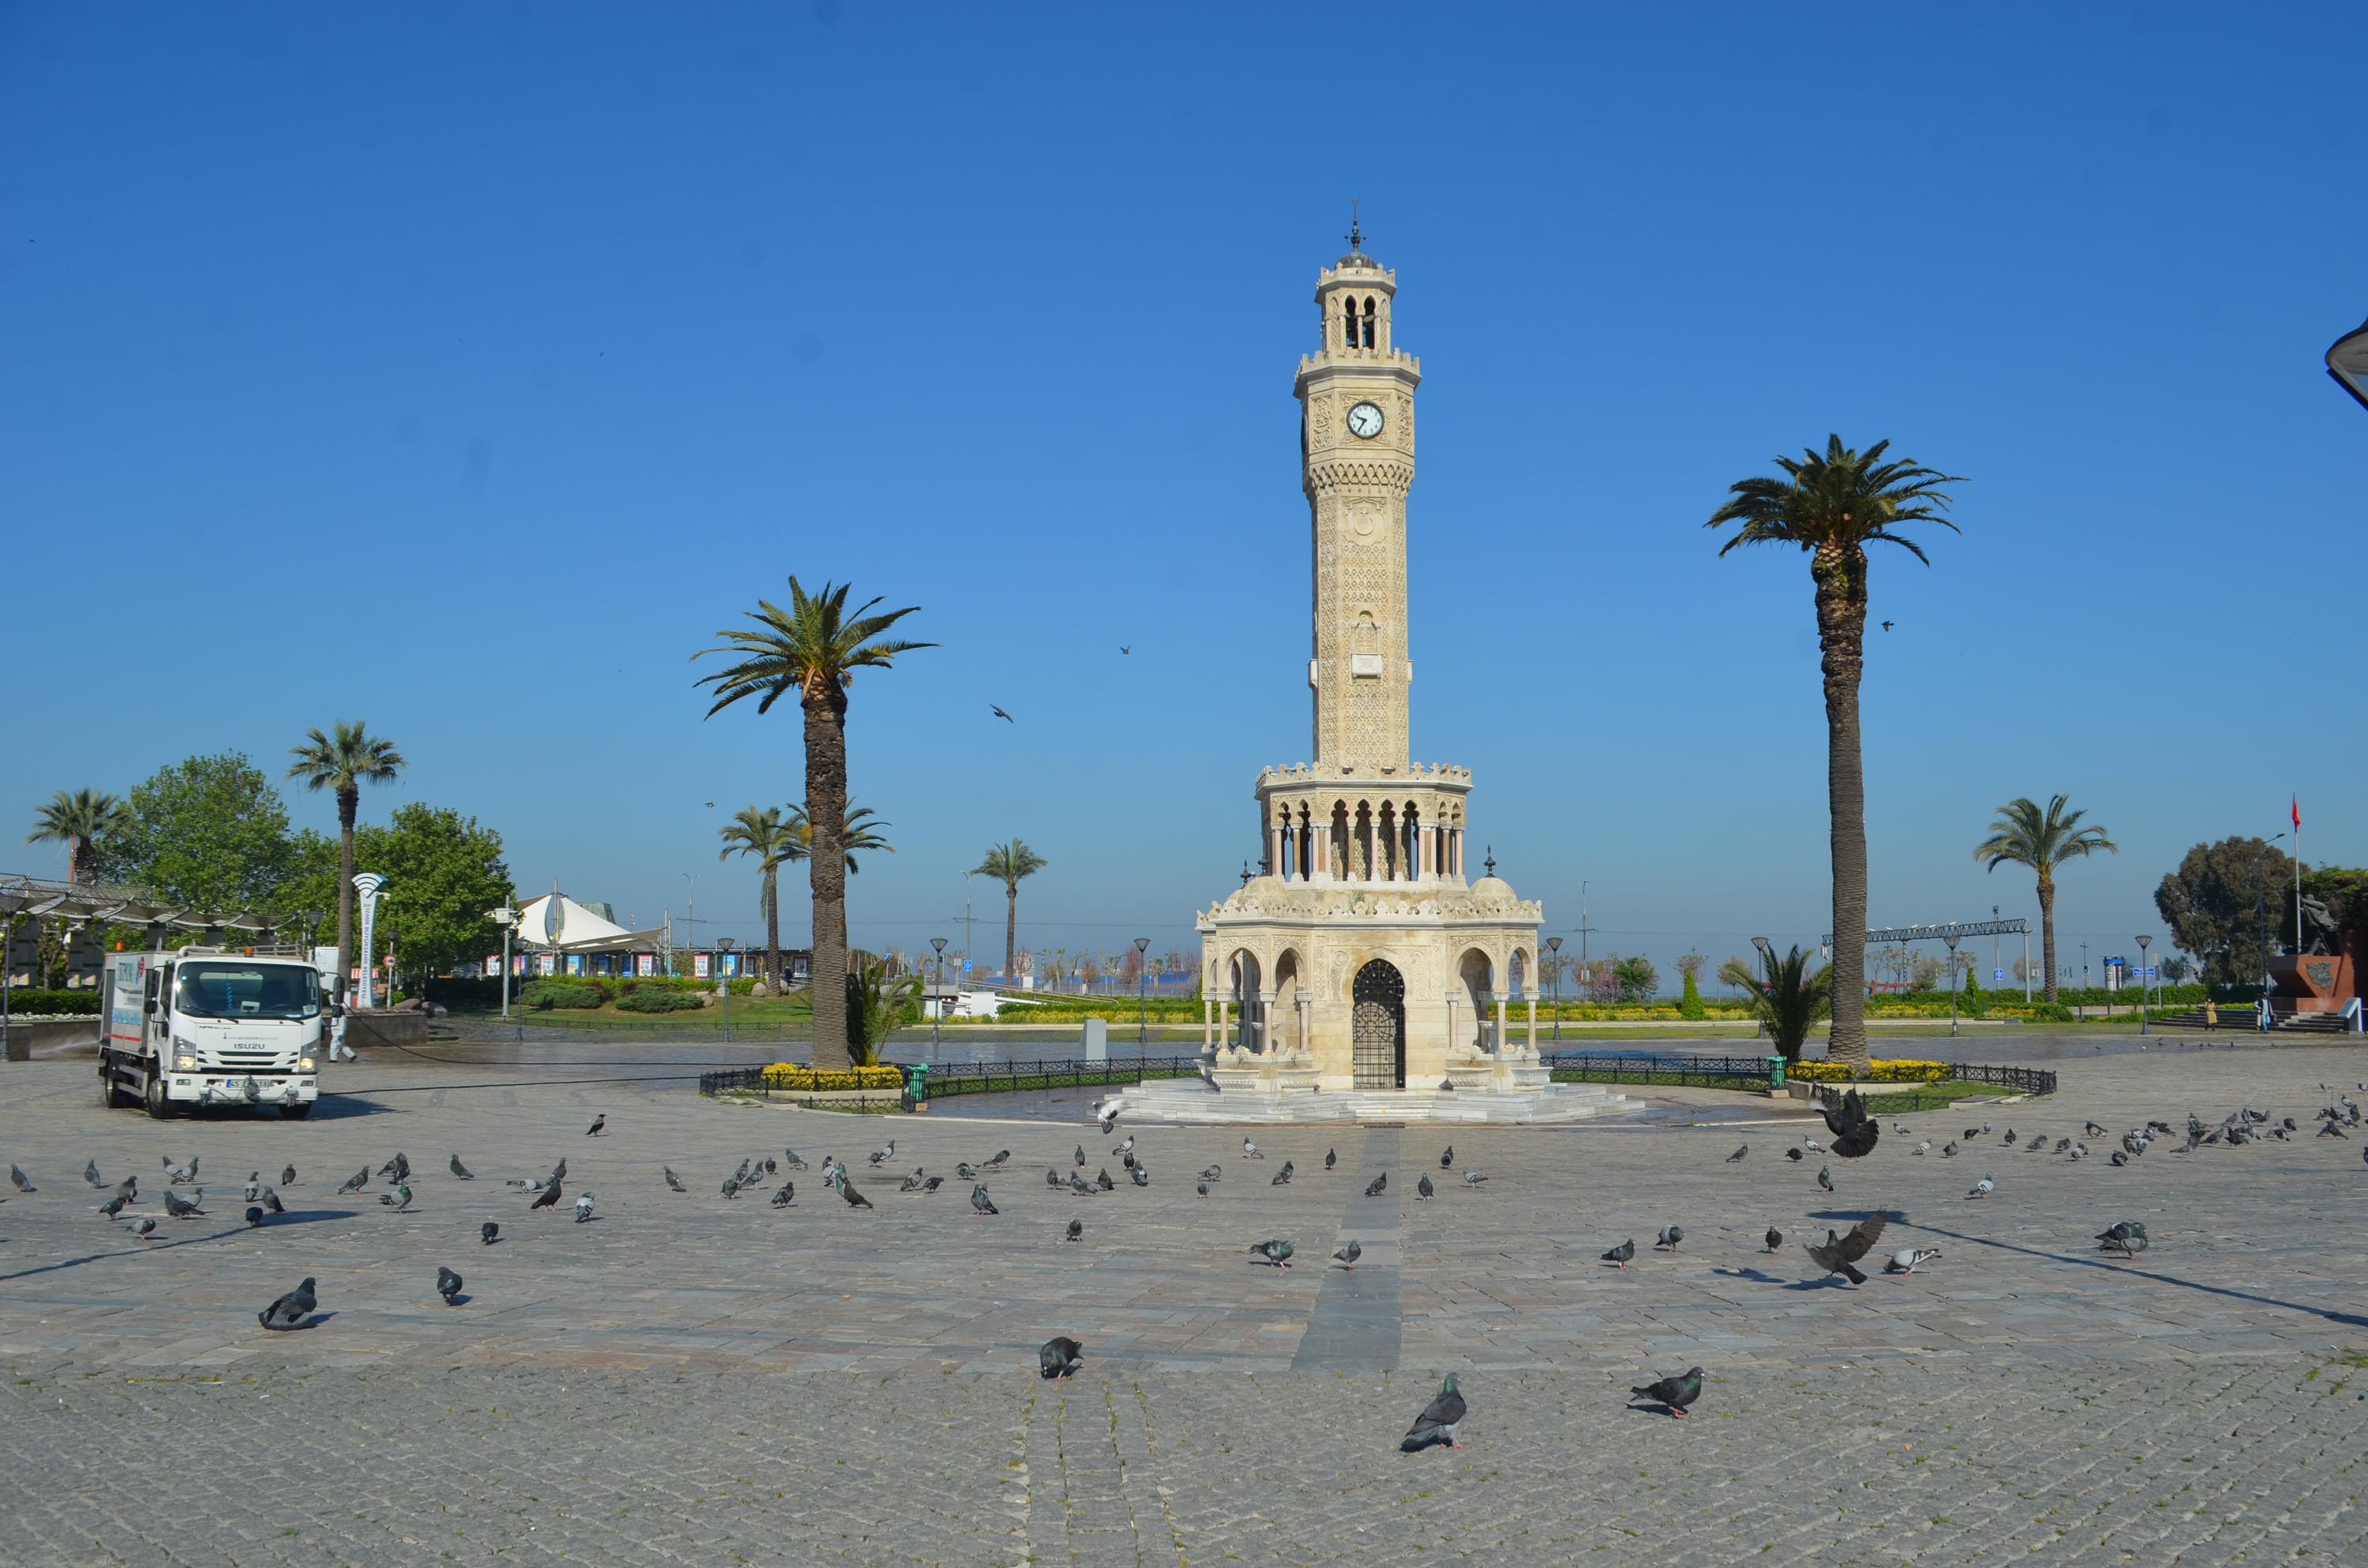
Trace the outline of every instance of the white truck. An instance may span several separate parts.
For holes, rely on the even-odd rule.
[[[277,1107],[284,1117],[300,1119],[310,1112],[319,1095],[319,1069],[328,1051],[330,1022],[341,1006],[333,979],[299,949],[281,947],[235,949],[192,946],[176,950],[109,953],[103,971],[100,1104],[110,1108],[136,1100],[154,1118],[169,1117],[178,1106]]]

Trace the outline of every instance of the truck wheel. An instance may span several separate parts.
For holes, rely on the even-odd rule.
[[[146,1076],[142,1097],[144,1108],[151,1118],[159,1120],[168,1119],[172,1114],[172,1106],[165,1094],[165,1084],[162,1074],[152,1072]]]
[[[112,1109],[120,1103],[115,1082],[112,1054],[102,1050],[98,1068],[98,1100],[101,1109]]]
[[[286,1119],[302,1119],[310,1114],[315,1102],[294,1102],[282,1105],[280,1108],[281,1117]]]

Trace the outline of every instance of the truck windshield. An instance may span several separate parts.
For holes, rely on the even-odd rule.
[[[319,983],[312,969],[290,965],[195,961],[185,961],[178,966],[174,1006],[179,1012],[200,1017],[292,1019],[313,1018],[320,1011]]]

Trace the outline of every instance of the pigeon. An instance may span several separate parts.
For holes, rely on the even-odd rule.
[[[2095,1236],[2102,1251],[2118,1254],[2126,1257],[2146,1249],[2150,1242],[2144,1223],[2137,1221],[2120,1221]]]
[[[1830,1194],[1836,1190],[1829,1167],[1821,1165],[1816,1180],[1821,1189]]]
[[[1016,724],[1016,720],[998,706],[990,704],[991,711],[993,715],[1005,721]]]
[[[411,1169],[406,1154],[399,1151],[392,1164],[393,1168],[389,1170],[382,1170],[380,1174],[398,1183],[407,1181]]]
[[[586,1131],[586,1136],[599,1136],[605,1129],[605,1113],[598,1113]]]
[[[1201,1178],[1212,1183],[1218,1182],[1222,1176],[1222,1166],[1218,1165],[1213,1165],[1200,1173]]]
[[[1139,1163],[1133,1152],[1128,1152],[1120,1155],[1123,1167],[1131,1171],[1136,1168]]]
[[[567,1174],[567,1160],[564,1157],[554,1167],[548,1179],[552,1183],[555,1185],[563,1181]]]
[[[317,1309],[316,1279],[307,1276],[295,1290],[279,1297],[258,1314],[258,1321],[266,1330],[294,1330],[303,1325]]]
[[[100,1206],[98,1210],[105,1217],[111,1221],[116,1219],[125,1206],[125,1199],[120,1197],[111,1197]]]
[[[1292,1163],[1287,1160],[1285,1164],[1271,1179],[1270,1185],[1277,1187],[1287,1185],[1291,1182],[1293,1172]]]
[[[480,1230],[481,1244],[491,1245],[495,1244],[499,1236],[499,1227],[496,1222],[489,1221],[482,1224]]]
[[[1431,1446],[1463,1447],[1458,1440],[1459,1426],[1467,1415],[1467,1404],[1457,1386],[1454,1375],[1448,1374],[1440,1392],[1417,1417],[1400,1445],[1402,1451],[1417,1452]]]
[[[128,1203],[136,1203],[138,1199],[138,1185],[136,1176],[128,1176],[116,1183],[112,1190],[115,1197]]]
[[[2084,1131],[2089,1137],[2100,1137],[2104,1136],[2107,1129],[2092,1120],[2089,1120],[2084,1123]]]
[[[338,1194],[343,1195],[359,1192],[367,1183],[370,1174],[366,1166],[338,1187]]]
[[[1941,1151],[1943,1158],[1953,1158],[1959,1153],[1959,1145],[1956,1140],[1952,1140],[1945,1143]]]
[[[265,1212],[259,1205],[249,1205],[245,1211],[245,1221],[250,1228],[259,1228],[264,1221]]]
[[[1902,1123],[1895,1121],[1894,1126],[1894,1133],[1898,1136],[1910,1136],[1910,1131]]]
[[[1825,1152],[1824,1146],[1819,1143],[1814,1137],[1804,1137],[1803,1147],[1805,1152],[1810,1153],[1821,1153]]]
[[[275,1215],[284,1213],[285,1210],[274,1188],[266,1187],[261,1194],[261,1204],[268,1212]]]
[[[1477,1187],[1489,1179],[1486,1173],[1474,1169],[1465,1172],[1463,1182],[1468,1187]]]
[[[1147,1187],[1149,1184],[1147,1167],[1138,1163],[1130,1167],[1130,1176],[1133,1184],[1139,1187]]]
[[[999,1210],[992,1201],[985,1185],[982,1183],[974,1186],[971,1197],[971,1202],[974,1216],[993,1216],[999,1213]]]
[[[1880,1137],[1880,1123],[1866,1111],[1861,1095],[1853,1087],[1845,1094],[1842,1107],[1838,1110],[1820,1108],[1833,1139],[1832,1153],[1844,1159],[1860,1158],[1873,1152]]]
[[[86,1165],[84,1175],[87,1185],[94,1189],[103,1189],[107,1184],[103,1180],[93,1159]]]
[[[587,1191],[579,1195],[575,1204],[575,1221],[578,1223],[586,1222],[593,1218],[594,1196]]]
[[[926,1178],[921,1185],[921,1189],[924,1194],[930,1194],[939,1189],[946,1178],[941,1176],[933,1176]]]
[[[740,1181],[736,1177],[728,1177],[721,1184],[720,1192],[721,1196],[727,1199],[734,1199],[741,1187]]]
[[[184,1199],[168,1188],[165,1195],[165,1201],[168,1216],[176,1219],[204,1215],[200,1206],[202,1199],[202,1189],[199,1189],[195,1199]]]
[[[291,1164],[284,1165],[279,1186],[294,1186],[297,1179],[296,1167]]]
[[[998,1152],[993,1158],[985,1162],[985,1168],[1001,1170],[1010,1158],[1010,1151],[1007,1149]]]
[[[1766,1253],[1772,1255],[1781,1249],[1784,1238],[1782,1233],[1771,1224],[1765,1233]]]
[[[1387,1179],[1385,1171],[1376,1176],[1367,1187],[1364,1195],[1368,1198],[1381,1196],[1385,1189]]]
[[[1963,1141],[1969,1142],[1981,1135],[1987,1129],[1986,1125],[1982,1127],[1969,1127],[1964,1130],[1962,1136]]]
[[[1332,1255],[1334,1259],[1342,1263],[1346,1271],[1353,1271],[1361,1255],[1361,1243],[1352,1238]]]
[[[1684,1238],[1684,1233],[1680,1225],[1670,1224],[1660,1227],[1655,1245],[1656,1249],[1664,1248],[1674,1252]]]
[[[955,1171],[956,1176],[962,1180],[974,1180],[978,1173],[975,1167],[965,1162],[958,1162]]]
[[[785,1148],[784,1152],[787,1167],[793,1172],[806,1170],[808,1166],[807,1162],[796,1155],[793,1149]]]
[[[1451,1144],[1444,1149],[1440,1157],[1440,1168],[1443,1170],[1451,1168],[1453,1163],[1454,1152]]]
[[[900,1181],[898,1191],[902,1193],[909,1193],[921,1190],[926,1184],[926,1177],[921,1168],[916,1167],[916,1172]]]
[[[2001,1142],[2003,1146],[2011,1147],[2017,1141],[2017,1134],[2013,1129],[2009,1128],[2004,1134]]]
[[[1744,1160],[1748,1154],[1748,1142],[1726,1157],[1725,1163],[1738,1163]]]
[[[1908,1247],[1900,1249],[1884,1264],[1885,1274],[1912,1275],[1917,1267],[1941,1256],[1939,1249]]]
[[[671,1170],[670,1166],[662,1166],[662,1176],[667,1187],[674,1192],[683,1193],[687,1190],[677,1175]]]
[[[1087,1162],[1080,1144],[1074,1151],[1074,1165],[1081,1170]]]
[[[1068,1242],[1076,1242],[1082,1240],[1084,1227],[1082,1220],[1072,1218],[1067,1226],[1064,1238]]]
[[[1788,1161],[1798,1163],[1804,1158],[1804,1150],[1797,1148],[1788,1148],[1785,1152],[1785,1157]]]
[[[170,1181],[173,1185],[184,1185],[195,1182],[199,1158],[195,1157],[186,1165],[176,1165],[166,1155],[162,1161]]]
[[[1245,1137],[1242,1142],[1243,1153],[1242,1157],[1247,1159],[1264,1159],[1264,1153],[1251,1139]]]
[[[1887,1221],[1887,1215],[1878,1212],[1856,1223],[1847,1234],[1838,1237],[1829,1228],[1827,1241],[1821,1245],[1813,1244],[1805,1248],[1809,1257],[1823,1271],[1820,1278],[1839,1272],[1854,1285],[1866,1283],[1866,1277],[1853,1266],[1864,1257],[1880,1238]]]
[[[1335,1168],[1337,1162],[1337,1152],[1328,1148],[1324,1161],[1325,1168],[1327,1172]]]
[[[1097,1189],[1093,1185],[1085,1181],[1080,1174],[1073,1172],[1067,1181],[1068,1189],[1075,1195],[1091,1197]]]
[[[1195,1184],[1198,1196],[1204,1198],[1209,1195],[1210,1185],[1206,1179],[1198,1179]]]
[[[1099,1118],[1099,1130],[1102,1135],[1107,1136],[1109,1132],[1114,1130],[1117,1122],[1118,1111],[1114,1106],[1104,1110]]]
[[[768,1202],[771,1207],[781,1208],[790,1206],[794,1200],[794,1181],[785,1180],[782,1186],[775,1191]]]
[[[1078,1341],[1064,1336],[1057,1336],[1045,1342],[1040,1351],[1041,1376],[1050,1381],[1066,1376],[1075,1371],[1081,1358],[1082,1346]]]
[[[12,1187],[20,1193],[31,1193],[38,1190],[19,1166],[12,1163],[10,1169],[10,1178]]]
[[[1417,1200],[1429,1200],[1434,1196],[1435,1189],[1428,1175],[1424,1174],[1417,1176]]]
[[[1287,1268],[1291,1267],[1289,1260],[1294,1250],[1293,1244],[1290,1240],[1275,1239],[1251,1244],[1248,1250],[1251,1254],[1264,1259],[1269,1267]]]
[[[1969,1199],[1987,1199],[1994,1189],[1994,1176],[1987,1173],[1966,1195]]]
[[[1673,1417],[1683,1418],[1689,1406],[1698,1399],[1702,1389],[1702,1368],[1696,1366],[1681,1376],[1666,1377],[1647,1385],[1632,1387],[1632,1399],[1643,1398],[1658,1402],[1667,1406]]]
[[[547,1185],[529,1206],[529,1211],[554,1207],[562,1195],[562,1187],[555,1181]]]
[[[734,1189],[746,1185],[750,1178],[753,1161],[745,1158],[728,1181]],[[825,1180],[829,1179],[829,1171],[825,1168]]]
[[[403,1152],[399,1151],[381,1166],[376,1174],[381,1177],[393,1178],[401,1165],[406,1163],[406,1158]]]
[[[1054,1188],[1058,1188],[1065,1185],[1064,1180],[1057,1169],[1048,1167],[1046,1175],[1047,1187]]]
[[[2339,1122],[2331,1119],[2323,1123],[2317,1135],[2321,1137],[2332,1136],[2340,1139],[2347,1137]],[[2207,1138],[2206,1142],[2214,1142],[2217,1138]]]
[[[1613,1262],[1617,1267],[1624,1270],[1636,1252],[1633,1239],[1629,1239],[1606,1251],[1602,1256],[1603,1260]]]
[[[893,1138],[881,1149],[871,1153],[867,1157],[869,1164],[873,1166],[880,1166],[894,1157],[895,1144]]]
[[[2112,1152],[2110,1157],[2110,1163],[2116,1168],[2123,1167],[2128,1164],[2129,1156],[2124,1151],[2116,1150]]]
[[[467,1181],[475,1179],[473,1173],[467,1168],[455,1153],[450,1156],[448,1163],[450,1174],[458,1179]]]
[[[244,1202],[252,1203],[258,1201],[261,1188],[259,1171],[251,1172],[242,1190],[242,1199]]]
[[[869,1209],[872,1206],[851,1183],[842,1178],[837,1184],[837,1189],[848,1207],[855,1209]]]
[[[455,1304],[463,1284],[462,1277],[448,1267],[439,1266],[437,1279],[437,1290],[448,1306]]]
[[[379,1199],[382,1206],[390,1207],[400,1212],[406,1210],[412,1199],[412,1189],[406,1185],[399,1185],[393,1193],[381,1193]]]
[[[1094,1185],[1101,1191],[1114,1191],[1114,1182],[1105,1166],[1099,1173]]]
[[[156,1228],[156,1221],[153,1216],[143,1215],[131,1222],[133,1233],[141,1238],[147,1238]]]
[[[1135,1145],[1135,1138],[1131,1133],[1122,1142],[1112,1149],[1114,1154],[1123,1154],[1131,1153]]]
[[[1911,1151],[1912,1155],[1920,1157],[1929,1154],[1931,1145],[1930,1140],[1919,1140]]]

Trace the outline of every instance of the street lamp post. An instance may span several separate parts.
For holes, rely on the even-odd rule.
[[[944,937],[933,937],[930,941],[935,956],[936,980],[935,994],[931,997],[932,1043],[933,1054],[941,1042],[941,1025],[943,1002],[942,981],[942,956],[948,941]]]
[[[1545,945],[1550,954],[1554,955],[1552,972],[1554,990],[1554,1007],[1553,1038],[1554,1041],[1559,1042],[1559,1017],[1561,967],[1558,959],[1559,951],[1563,944],[1563,939],[1559,935],[1546,937]]]
[[[1150,944],[1150,938],[1138,937],[1133,943],[1138,957],[1139,1049],[1147,1044],[1147,1005],[1144,986],[1146,965],[1144,958]]]
[[[723,1039],[726,1043],[730,1042],[729,1017],[730,979],[728,959],[735,945],[735,939],[726,936],[716,938],[715,946],[719,954],[718,979],[723,1003]]]
[[[1956,967],[1954,960],[1961,938],[1952,931],[1943,936],[1944,943],[1951,956],[1952,983],[1950,991],[1951,1011],[1951,1031],[1952,1039],[1959,1034]]]
[[[2139,935],[2135,939],[2141,954],[2140,970],[2141,992],[2141,1036],[2149,1033],[2147,997],[2148,976],[2147,972],[2146,953],[2152,939],[2149,935]]]
[[[503,928],[503,955],[501,962],[501,1017],[506,1020],[510,1017],[510,982],[512,933],[518,918],[518,911],[506,901],[504,906],[489,913],[489,916]]]
[[[22,892],[0,892],[0,1061],[6,1060],[9,1040],[12,1003],[14,918],[28,901]]]

